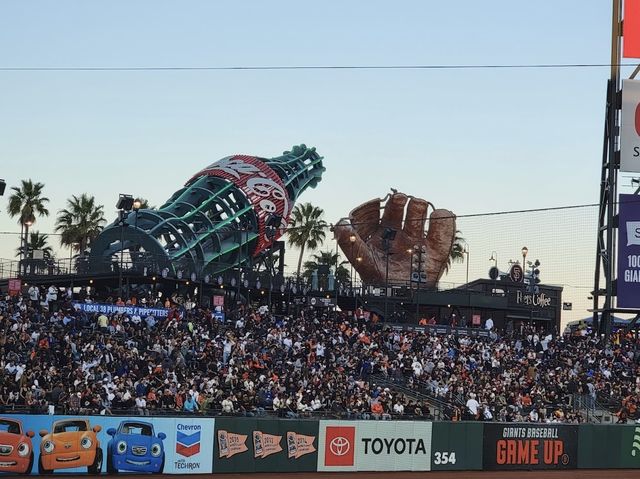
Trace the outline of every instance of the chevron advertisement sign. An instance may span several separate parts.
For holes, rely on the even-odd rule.
[[[174,454],[173,460],[171,464],[171,471],[177,473],[185,474],[196,473],[210,473],[213,468],[213,459],[212,455],[213,447],[213,439],[215,428],[215,423],[214,419],[196,418],[175,419],[173,431],[175,435],[175,447],[171,447]]]
[[[187,425],[178,423],[176,433],[176,453],[185,457],[191,457],[200,452],[201,425]]]

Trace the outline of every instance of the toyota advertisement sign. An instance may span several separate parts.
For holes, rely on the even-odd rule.
[[[432,426],[431,422],[349,421],[320,421],[318,448],[318,471],[429,471],[431,467],[431,438]]]

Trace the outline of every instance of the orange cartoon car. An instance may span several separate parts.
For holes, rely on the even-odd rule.
[[[40,446],[39,474],[45,474],[50,473],[54,470],[81,467],[87,467],[89,473],[96,474],[101,473],[103,458],[103,453],[96,434],[101,431],[101,426],[97,425],[92,428],[87,419],[66,419],[54,422],[51,434],[44,430],[39,433],[42,438]]]
[[[4,472],[26,474],[30,474],[32,469],[34,459],[34,455],[31,438],[34,437],[33,431],[24,431],[21,421],[13,419],[0,418],[0,472]]]

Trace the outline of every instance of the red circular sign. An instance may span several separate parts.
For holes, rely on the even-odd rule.
[[[188,185],[198,178],[204,176],[213,176],[222,178],[229,181],[242,191],[252,205],[258,222],[259,236],[257,246],[253,252],[254,256],[268,247],[283,234],[287,224],[289,215],[293,206],[289,197],[285,186],[282,180],[275,171],[271,168],[260,158],[243,155],[237,155],[224,158],[202,170],[189,180]],[[267,236],[266,221],[273,216],[282,217],[280,225],[273,237]]]

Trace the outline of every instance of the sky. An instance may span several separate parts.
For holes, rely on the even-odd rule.
[[[325,159],[326,172],[320,185],[300,198],[323,208],[327,222],[334,222],[364,201],[386,195],[390,187],[428,200],[459,215],[594,203],[598,202],[607,68],[554,69],[202,71],[0,71],[0,175],[12,186],[27,178],[44,183],[52,216],[38,219],[34,228],[51,233],[57,213],[71,194],[90,193],[105,207],[106,218],[113,221],[119,192],[147,198],[153,206],[161,204],[194,173],[218,159],[236,152],[272,158],[300,142],[315,147]],[[609,63],[611,3],[603,0],[475,1],[388,1],[366,0],[310,2],[290,1],[117,1],[102,2],[1,0],[0,5],[0,67],[192,67],[306,65],[441,65]],[[518,257],[522,241],[532,235],[538,237],[540,260],[570,248],[581,263],[548,270],[547,282],[579,286],[576,299],[592,284],[596,218],[595,210],[545,230],[545,217],[500,222],[500,229],[485,230],[482,220],[468,225],[466,237],[474,256],[471,277],[486,276],[494,238],[502,244],[501,258]],[[19,232],[18,224],[6,214],[8,191],[0,201],[0,232]],[[1,234],[0,258],[14,258],[17,236]],[[465,268],[456,265],[447,281],[465,282]],[[553,240],[554,231],[574,222],[577,226],[561,236],[566,245]],[[521,242],[505,243],[505,231],[524,230]],[[294,250],[286,260],[290,266],[296,263]]]

